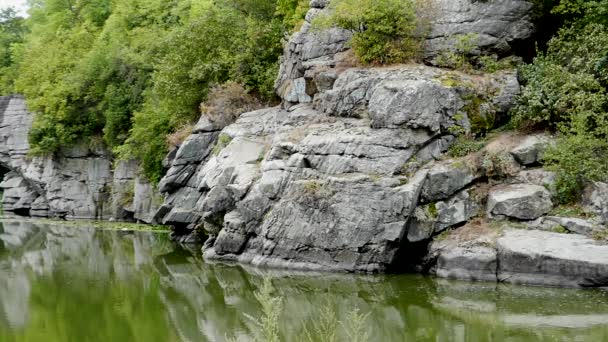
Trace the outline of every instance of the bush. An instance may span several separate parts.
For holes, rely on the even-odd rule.
[[[549,148],[545,153],[544,157],[549,169],[556,172],[557,176],[554,190],[558,202],[564,204],[571,203],[579,200],[585,184],[591,181],[604,181],[608,180],[608,141],[584,135],[572,135],[561,138],[558,142],[555,147]]]
[[[591,23],[583,26],[579,23],[563,29],[549,42],[547,52],[537,57],[532,64],[521,68],[521,74],[525,85],[513,113],[513,122],[520,128],[547,128],[560,132],[561,136],[556,146],[549,149],[545,155],[546,162],[557,174],[555,190],[557,199],[560,203],[569,203],[578,200],[582,188],[590,181],[604,181],[608,179],[608,32],[605,26],[597,23]],[[573,4],[570,0],[561,5]]]
[[[207,101],[201,104],[200,108],[201,114],[205,115],[219,128],[224,128],[237,120],[242,113],[253,111],[262,108],[263,106],[259,99],[249,94],[242,85],[233,82],[229,82],[220,86],[215,86],[210,90]]]
[[[402,63],[417,57],[420,49],[421,40],[416,36],[420,24],[417,19],[415,2],[411,0],[335,0],[330,3],[330,15],[317,18],[313,24],[318,27],[336,26],[354,32],[353,38],[350,43],[358,59],[364,64],[381,64]]]

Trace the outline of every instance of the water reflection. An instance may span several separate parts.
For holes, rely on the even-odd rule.
[[[247,342],[258,327],[249,317],[260,317],[261,307],[254,294],[261,286],[265,277],[271,278],[277,294],[284,298],[284,313],[281,318],[281,333],[285,341],[302,341],[306,324],[319,319],[321,310],[329,305],[343,321],[354,307],[370,314],[365,325],[372,341],[608,341],[608,292],[570,290],[442,281],[416,276],[380,276],[376,277],[263,271],[227,265],[203,263],[196,248],[190,251],[171,244],[163,234],[110,231],[18,221],[4,221],[0,229],[0,341],[224,341],[231,338]]]

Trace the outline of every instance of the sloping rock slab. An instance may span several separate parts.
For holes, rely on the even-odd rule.
[[[602,244],[581,235],[561,234],[539,231],[515,230],[506,230],[502,236],[497,240],[497,247],[499,264],[498,271],[498,281],[520,284],[530,284],[548,286],[601,287],[608,286],[608,245]]]
[[[428,258],[434,262],[430,272],[438,277],[469,280],[478,280],[530,285],[570,287],[608,287],[608,245],[593,240],[582,235],[554,233],[550,232],[507,228],[502,231],[485,227],[485,231],[470,233],[457,233],[441,241],[436,241],[431,244]]]

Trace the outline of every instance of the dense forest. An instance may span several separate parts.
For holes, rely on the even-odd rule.
[[[160,163],[167,150],[166,135],[186,127],[199,117],[199,106],[213,87],[232,81],[242,86],[246,92],[265,102],[274,102],[273,84],[282,50],[282,42],[306,13],[308,0],[221,0],[32,0],[28,20],[16,17],[15,12],[8,9],[2,13],[1,43],[2,55],[0,94],[19,93],[26,95],[29,108],[38,114],[29,138],[35,153],[44,154],[54,152],[86,137],[94,143],[103,140],[120,158],[135,158],[141,161],[145,174],[154,181],[158,180],[162,171]]]
[[[94,143],[104,142],[120,158],[138,158],[146,176],[155,182],[162,176],[162,161],[172,140],[179,140],[187,135],[189,126],[197,119],[210,92],[239,94],[261,104],[277,102],[273,89],[283,42],[300,24],[308,8],[307,0],[32,0],[29,19],[18,18],[13,10],[5,10],[0,17],[0,94],[21,93],[27,98],[29,108],[38,114],[29,138],[35,154],[47,154],[85,138]],[[608,0],[533,0],[540,25],[537,34],[537,55],[532,63],[520,66],[520,76],[524,88],[512,115],[511,126],[523,130],[548,129],[560,135],[558,145],[547,153],[546,161],[558,174],[558,190],[563,201],[573,201],[586,181],[608,179]],[[402,62],[415,57],[411,50],[416,47],[415,7],[424,1],[402,0],[342,0],[332,2],[339,14],[324,25],[338,25],[357,32],[352,43],[361,64]]]

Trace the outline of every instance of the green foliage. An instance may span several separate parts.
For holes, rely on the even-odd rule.
[[[257,332],[254,341],[259,342],[280,342],[279,319],[283,313],[283,298],[278,296],[273,296],[274,288],[270,279],[269,278],[265,278],[260,290],[255,293],[255,297],[260,303],[262,307],[262,316],[259,318],[248,316],[247,317],[260,328]]]
[[[457,40],[453,48],[440,54],[437,59],[437,62],[439,66],[451,68],[464,71],[473,71],[472,56],[477,46],[478,35],[474,33],[470,33],[468,34],[460,35]]]
[[[554,208],[548,215],[555,216],[564,217],[587,218],[590,216],[580,205],[574,204],[575,205],[569,204],[571,205],[560,205]]]
[[[121,158],[135,158],[139,160],[145,175],[152,180],[158,180],[163,173],[162,160],[168,149],[165,136],[195,121],[199,114],[199,104],[205,101],[211,87],[231,81],[243,85],[248,95],[271,103],[275,98],[273,87],[282,48],[281,40],[303,17],[309,2],[302,0],[220,0],[171,0],[36,0],[25,23],[13,13],[3,13],[0,19],[0,92],[13,92],[13,87],[27,97],[29,109],[37,113],[30,137],[32,152],[40,154],[53,153],[62,147],[93,136],[103,135],[105,143]],[[25,26],[32,30],[26,35]]]
[[[441,53],[437,58],[436,62],[438,66],[450,68],[470,73],[480,72],[491,73],[507,69],[513,69],[522,62],[516,57],[508,57],[500,59],[495,55],[479,55],[476,52],[479,36],[473,32],[468,34],[460,35],[456,41],[456,44],[450,49]]]
[[[585,25],[591,23],[600,23],[608,26],[608,0],[561,0],[559,1],[553,1],[556,5],[552,9],[552,13],[559,15],[569,22],[574,22],[579,25]]]
[[[294,31],[298,31],[304,21],[305,16],[309,8],[310,0],[277,0],[277,6],[276,13],[284,18],[283,22],[287,27],[291,27]]]
[[[556,172],[557,176],[554,190],[556,194],[557,201],[562,204],[574,202],[580,199],[580,195],[586,183],[590,181],[604,181],[608,179],[608,141],[585,135],[568,135],[560,139],[555,147],[549,148],[544,154],[545,162],[549,165],[549,169]]]
[[[563,234],[568,234],[569,232],[566,228],[560,225],[556,225],[558,226],[554,226],[552,229],[553,232]]]
[[[213,149],[212,154],[214,155],[218,155],[223,149],[229,145],[232,140],[232,138],[231,137],[227,135],[222,133],[223,134],[220,134],[217,142]]]
[[[0,95],[7,95],[14,92],[14,80],[17,74],[17,67],[16,60],[18,60],[23,48],[22,44],[27,30],[24,19],[17,16],[15,9],[9,8],[0,11]]]
[[[485,146],[486,142],[485,140],[477,140],[471,137],[465,136],[459,136],[454,144],[450,147],[447,154],[454,158],[463,157],[479,151]]]
[[[581,190],[588,181],[608,181],[608,31],[604,25],[597,23],[587,23],[591,18],[585,17],[583,21],[575,23],[571,26],[563,29],[549,42],[547,52],[538,56],[531,65],[521,68],[521,74],[525,84],[513,113],[513,122],[520,128],[538,127],[551,129],[561,133],[561,137],[555,147],[549,149],[545,155],[546,162],[552,170],[557,171],[556,192],[557,201],[561,203],[570,203],[579,199]],[[565,11],[573,15],[588,7],[582,2],[564,1],[554,11]]]
[[[317,18],[314,23],[316,27],[324,27],[335,26],[352,31],[354,35],[351,41],[351,45],[360,61],[364,64],[388,64],[405,62],[418,56],[421,42],[415,35],[420,26],[417,18],[415,2],[411,0],[337,0],[330,3],[331,14]]]

